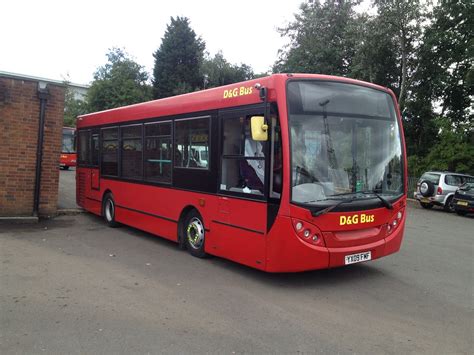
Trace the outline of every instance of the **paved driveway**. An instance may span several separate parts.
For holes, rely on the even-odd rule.
[[[44,353],[61,354],[143,353],[297,353],[426,353],[430,354],[473,353],[473,219],[437,211],[425,211],[412,204],[410,209],[406,237],[400,253],[380,260],[345,268],[296,274],[266,274],[219,258],[197,259],[178,249],[175,244],[127,227],[110,229],[98,218],[88,214],[65,216],[33,226],[3,226],[0,233],[0,354]]]
[[[68,170],[60,170],[59,184],[58,207],[60,209],[73,209],[78,208],[76,201],[76,183],[75,179],[76,173],[75,168],[71,168]]]

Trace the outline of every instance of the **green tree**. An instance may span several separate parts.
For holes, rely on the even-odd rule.
[[[470,132],[462,135],[452,129],[452,123],[450,119],[446,118],[439,118],[435,121],[440,132],[436,143],[430,150],[425,159],[424,164],[427,169],[445,170],[457,172],[474,174],[474,132]]]
[[[355,48],[349,75],[354,78],[371,82],[391,89],[398,94],[398,83],[399,73],[398,66],[397,49],[393,34],[387,28],[381,18],[377,16],[371,17],[364,15],[360,15],[354,22],[353,29],[351,32],[354,38]]]
[[[175,18],[171,17],[171,22],[168,26],[159,48],[154,54],[155,62],[153,74],[153,94],[155,98],[161,98],[189,92],[202,88],[204,79],[201,68],[203,60],[205,45],[204,41],[196,35],[189,25],[189,19],[179,17]]]
[[[416,69],[417,60],[416,56],[418,45],[421,35],[422,23],[425,15],[425,11],[420,0],[372,0],[377,7],[380,21],[389,33],[391,33],[394,39],[398,55],[397,57],[400,64],[398,91],[398,100],[401,111],[405,109],[405,102],[410,84],[409,79],[413,74]]]
[[[64,126],[69,127],[75,127],[76,121],[77,116],[84,114],[88,112],[88,108],[86,100],[81,100],[76,98],[74,92],[69,85],[66,88],[65,96],[64,115]],[[67,85],[70,83],[66,82],[64,83]]]
[[[205,88],[215,87],[234,83],[247,80],[254,78],[254,74],[252,68],[246,64],[236,65],[230,64],[224,57],[220,51],[212,58],[208,58],[204,60],[202,71],[204,75]]]
[[[88,106],[90,111],[98,111],[146,101],[151,99],[151,88],[147,83],[148,75],[142,66],[135,62],[124,50],[117,48],[112,48],[106,55],[108,60],[106,64],[98,68],[94,75],[94,79],[88,92],[87,97]]]
[[[356,28],[354,6],[361,2],[357,0],[328,0],[322,3],[318,0],[309,0],[301,4],[299,13],[295,15],[295,20],[286,27],[279,30],[281,36],[290,38],[290,44],[280,52],[280,56],[273,69],[277,72],[304,72],[340,75],[345,75],[349,73],[355,49],[354,36],[351,32]]]
[[[405,117],[406,121],[405,128],[407,139],[408,153],[418,155],[428,169],[469,169],[456,161],[474,160],[465,154],[472,140],[473,122],[472,104],[473,86],[470,80],[473,74],[473,55],[472,50],[474,42],[473,7],[471,1],[461,1],[442,1],[434,8],[431,22],[426,29],[417,54],[417,71],[412,75],[410,93],[406,104]]]
[[[433,97],[441,108],[441,116],[449,119],[454,129],[459,128],[458,133],[462,133],[463,130],[472,130],[473,113],[472,106],[472,98],[474,93],[474,3],[469,0],[454,0],[452,1],[441,1],[433,11],[434,19],[431,25],[427,28],[424,38],[422,50],[421,63],[424,67],[428,67],[433,75],[425,80],[430,80],[432,87]]]

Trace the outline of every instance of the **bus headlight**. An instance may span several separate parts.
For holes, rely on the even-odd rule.
[[[322,234],[318,227],[308,222],[297,219],[292,218],[292,224],[295,231],[299,238],[308,243],[314,245],[321,246],[325,246],[324,241],[322,237]]]

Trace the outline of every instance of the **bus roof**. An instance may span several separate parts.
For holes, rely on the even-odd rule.
[[[77,127],[80,128],[158,117],[163,117],[196,112],[203,112],[223,108],[240,106],[261,103],[259,91],[254,87],[258,84],[268,89],[270,102],[277,100],[277,92],[284,91],[286,80],[298,78],[326,80],[343,82],[362,85],[389,92],[391,91],[381,86],[357,80],[342,77],[314,74],[274,74],[269,76],[200,91],[141,103],[78,116]]]

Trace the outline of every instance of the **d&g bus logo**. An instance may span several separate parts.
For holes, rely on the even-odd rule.
[[[226,90],[225,89],[223,93],[223,97],[224,99],[231,98],[241,96],[249,95],[253,93],[253,87],[243,87],[242,85],[242,87]]]
[[[357,215],[347,216],[340,216],[339,223],[341,225],[354,225],[374,222],[375,218],[375,216],[374,215],[364,214],[355,214]]]

